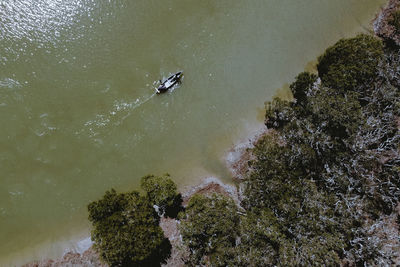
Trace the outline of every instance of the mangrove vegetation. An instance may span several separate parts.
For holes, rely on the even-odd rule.
[[[177,217],[182,241],[183,261],[189,266],[349,266],[392,265],[398,260],[400,248],[398,237],[400,217],[398,212],[400,193],[400,88],[399,83],[400,49],[370,35],[361,34],[353,38],[343,39],[327,49],[318,59],[317,73],[301,72],[290,86],[294,101],[275,99],[266,103],[265,123],[269,130],[256,142],[245,179],[239,182],[240,202],[236,203],[228,196],[219,194],[193,195],[184,208],[180,206],[182,201],[175,185],[169,177],[146,176],[142,180],[143,196],[137,192],[118,194],[112,190],[106,193],[104,198],[89,205],[89,218],[93,225],[92,239],[103,260],[113,266],[140,266],[164,262],[168,255],[170,246],[158,224],[161,216]],[[397,12],[393,24],[398,26]],[[388,227],[392,227],[391,233],[384,232]]]

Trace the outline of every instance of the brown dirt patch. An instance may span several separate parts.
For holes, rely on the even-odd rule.
[[[376,35],[386,40],[388,40],[393,41],[396,45],[400,46],[400,32],[389,22],[393,19],[393,15],[392,15],[395,11],[400,10],[400,1],[398,0],[389,0],[389,2],[386,7],[384,7],[374,20],[373,24]]]

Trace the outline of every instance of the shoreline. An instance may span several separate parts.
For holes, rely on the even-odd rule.
[[[233,182],[237,182],[243,180],[245,174],[248,170],[247,163],[252,157],[248,150],[254,147],[255,142],[261,137],[269,132],[263,122],[259,122],[261,127],[254,127],[254,131],[250,130],[248,135],[244,138],[240,138],[231,148],[225,151],[223,160],[232,177]],[[86,266],[108,266],[101,263],[98,256],[92,247],[93,243],[89,235],[77,241],[72,247],[66,248],[64,254],[55,260],[46,258],[29,262],[22,265],[24,267],[59,266],[71,265]],[[192,195],[198,193],[202,194],[219,193],[225,194],[233,198],[236,204],[240,205],[240,191],[239,187],[225,183],[218,177],[210,176],[206,177],[199,177],[200,184],[194,185],[187,185],[182,188],[183,204],[185,206]],[[177,221],[173,219],[161,218],[160,225],[173,245],[171,257],[165,266],[183,266],[182,260],[175,255],[183,252],[176,251],[176,244],[179,244],[179,232],[177,229]],[[376,35],[379,29],[378,25],[382,19],[388,7],[397,2],[394,0],[389,0],[387,4],[377,12],[376,17],[371,21]]]
[[[81,266],[108,266],[101,263],[100,258],[94,250],[90,235],[87,235],[66,248],[62,256],[55,258],[49,258],[45,257],[22,264],[22,267],[59,267],[71,264]],[[199,183],[195,185],[186,185],[181,188],[181,192],[183,200],[183,206],[186,206],[190,198],[196,193],[203,194],[220,193],[232,198],[237,205],[240,206],[240,195],[239,188],[232,184],[228,184],[222,181],[219,177],[213,176],[199,177]],[[250,131],[246,138],[240,138],[238,142],[232,148],[225,152],[223,160],[232,176],[233,183],[239,179],[232,174],[239,172],[230,164],[240,162],[244,163],[243,155],[253,144],[267,130],[262,122],[260,127],[256,127]],[[177,220],[162,217],[160,221],[160,225],[163,229],[166,237],[170,239],[171,243],[177,245],[180,243],[179,236],[179,232],[177,229]],[[184,266],[182,261],[175,255],[182,253],[173,246],[170,258],[165,266]]]
[[[88,236],[76,242],[74,246],[66,250],[62,256],[56,259],[43,258],[43,259],[31,261],[22,265],[22,267],[61,267],[70,264],[80,266],[109,266],[101,262],[99,256],[92,247],[93,243],[90,236]],[[186,206],[191,197],[195,194],[206,194],[204,195],[215,193],[223,194],[232,198],[239,207],[240,203],[239,196],[239,191],[236,186],[227,184],[223,182],[217,177],[210,176],[202,178],[200,183],[193,186],[186,186],[184,191],[182,189],[183,206]],[[162,217],[160,220],[160,226],[164,231],[165,235],[173,245],[170,258],[164,266],[184,266],[184,265],[180,257],[181,251],[177,248],[181,243],[179,230],[177,229],[178,221],[174,219]]]
[[[203,176],[198,179],[199,183],[192,185],[183,185],[180,189],[183,200],[183,206],[186,206],[191,196],[197,193],[202,194],[220,193],[232,198],[238,207],[240,207],[240,188],[234,184],[243,180],[245,168],[249,154],[248,149],[254,147],[254,144],[258,139],[269,131],[262,121],[258,125],[253,125],[252,129],[247,129],[245,137],[239,137],[237,141],[227,150],[223,154],[222,160],[231,175],[232,184],[225,183],[220,177],[212,176]],[[69,264],[74,264],[80,266],[108,266],[102,264],[99,257],[92,247],[93,243],[90,236],[82,233],[84,237],[79,239],[75,242],[70,243],[64,250],[63,255],[59,257],[44,257],[40,259],[25,262],[20,266],[25,267],[60,267]],[[162,217],[160,221],[160,225],[163,229],[166,237],[170,239],[171,244],[180,245],[179,234],[177,228],[178,220]],[[164,266],[184,266],[177,254],[182,253],[173,246],[171,253],[171,257]]]

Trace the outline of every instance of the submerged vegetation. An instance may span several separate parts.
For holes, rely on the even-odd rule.
[[[266,103],[265,123],[271,131],[259,139],[252,151],[253,158],[250,162],[247,177],[240,183],[241,201],[238,205],[229,197],[218,194],[192,196],[185,209],[180,207],[181,198],[169,177],[146,176],[142,180],[142,186],[147,196],[140,196],[138,192],[117,195],[115,191],[107,192],[103,199],[89,205],[90,218],[94,226],[92,237],[102,258],[113,266],[138,265],[145,263],[156,255],[162,255],[160,248],[167,247],[158,223],[161,216],[168,216],[170,207],[180,212],[178,218],[186,265],[194,266],[340,266],[392,265],[399,259],[400,243],[398,239],[400,215],[396,211],[400,196],[400,93],[398,71],[400,67],[400,51],[371,36],[363,34],[353,38],[341,40],[327,50],[318,60],[318,74],[300,73],[290,88],[296,100],[290,102],[278,99]],[[391,234],[383,233],[383,224],[394,229]]]

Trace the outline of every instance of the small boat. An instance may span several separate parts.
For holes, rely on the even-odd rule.
[[[183,75],[182,71],[180,71],[176,73],[167,78],[165,81],[161,82],[161,79],[160,81],[160,85],[157,87],[156,92],[158,94],[164,93],[177,84],[181,82],[181,79]]]

